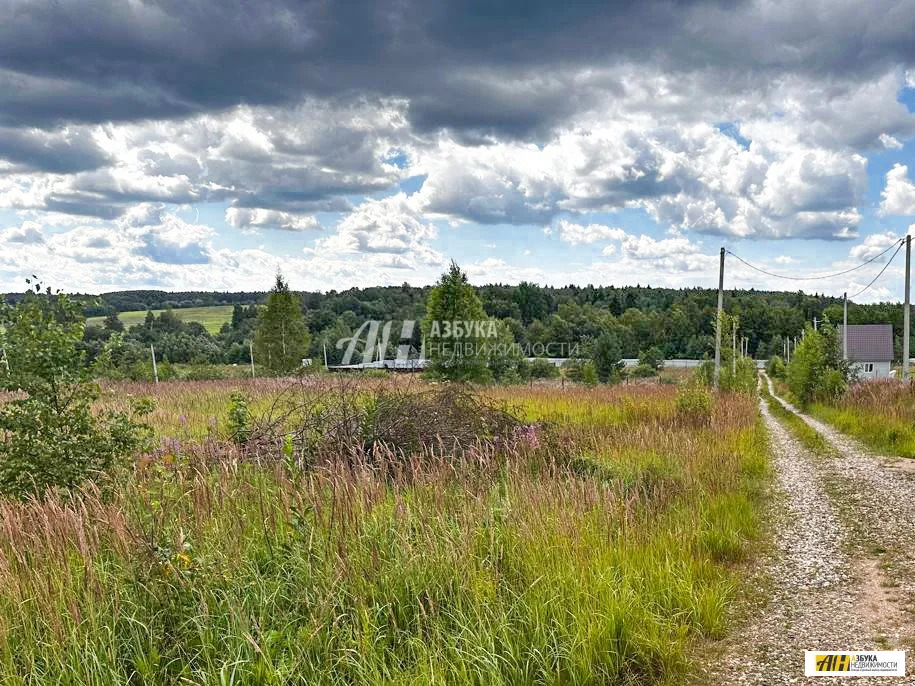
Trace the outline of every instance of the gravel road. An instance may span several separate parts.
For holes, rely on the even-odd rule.
[[[909,649],[915,636],[915,617],[912,612],[915,588],[915,464],[874,455],[858,443],[802,413],[797,413],[839,451],[836,457],[825,457],[808,452],[773,416],[763,400],[760,409],[770,435],[776,481],[768,518],[772,545],[761,557],[749,586],[760,590],[734,634],[698,681],[710,684],[734,684],[915,683],[914,678],[804,678],[803,673],[803,650],[876,650]],[[909,654],[907,667],[910,675],[915,657]]]

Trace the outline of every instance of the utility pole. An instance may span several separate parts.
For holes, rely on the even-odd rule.
[[[328,370],[328,362],[327,357],[326,342],[324,342],[323,345],[323,353],[325,370]]]
[[[717,308],[716,329],[715,363],[714,376],[714,384],[717,389],[719,387],[721,360],[721,343],[723,308],[723,288],[725,253],[725,249],[723,246],[720,251],[720,258],[719,279]]]
[[[732,373],[736,378],[737,354],[737,344],[736,339],[737,325],[737,321],[735,318],[732,322]]]
[[[249,342],[249,352],[250,366],[251,376],[252,380],[255,379],[255,368],[253,348],[253,342]]]
[[[159,381],[158,376],[156,359],[155,352],[153,344],[150,344],[151,355],[152,363],[152,368],[154,377],[154,381],[157,385]]]
[[[911,313],[910,294],[911,260],[911,235],[906,235],[906,253],[905,284],[903,330],[903,380],[908,380],[910,376],[910,317]]]
[[[848,361],[848,300],[847,291],[843,295],[843,359]]]

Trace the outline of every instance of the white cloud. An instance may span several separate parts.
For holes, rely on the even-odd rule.
[[[882,193],[882,200],[880,208],[883,213],[895,215],[902,215],[915,214],[915,184],[907,177],[908,167],[902,164],[896,164],[886,175],[886,185]]]
[[[879,135],[879,139],[884,148],[888,150],[897,150],[903,148],[903,143],[893,136],[889,135],[885,133]]]
[[[573,223],[563,219],[558,222],[557,226],[560,239],[573,245],[588,244],[604,240],[620,240],[626,236],[625,230],[598,224],[591,224],[585,225]]]
[[[892,233],[888,232],[885,233],[873,234],[867,237],[859,245],[853,246],[849,252],[850,259],[860,262],[868,260],[883,252],[899,241],[899,237]]]
[[[228,224],[244,231],[252,231],[262,227],[269,228],[274,228],[292,231],[321,230],[321,225],[313,215],[304,215],[259,208],[245,208],[229,207],[225,213],[225,219]]]
[[[337,224],[335,234],[319,240],[309,253],[334,255],[357,254],[377,254],[398,255],[411,264],[441,265],[446,259],[427,244],[438,234],[435,226],[425,221],[417,206],[416,197],[399,193],[379,200],[367,200],[357,207]]]
[[[0,240],[7,243],[16,244],[33,245],[43,243],[45,239],[40,224],[30,221],[25,221],[18,227],[13,227],[0,231]]]

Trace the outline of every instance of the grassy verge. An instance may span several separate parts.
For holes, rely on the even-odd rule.
[[[783,406],[769,391],[767,384],[763,383],[760,387],[762,395],[766,402],[771,413],[780,420],[799,441],[808,449],[818,454],[826,456],[834,456],[837,452],[823,437],[823,436],[810,426],[800,417]]]
[[[680,684],[696,641],[721,635],[736,585],[733,564],[749,556],[758,533],[757,498],[766,476],[768,448],[752,397],[721,394],[708,423],[683,420],[676,411],[676,389],[657,387],[650,389],[513,390],[528,424],[511,445],[481,447],[458,462],[430,452],[407,456],[377,450],[361,462],[348,457],[302,471],[267,445],[246,456],[214,438],[168,444],[104,501],[92,489],[40,503],[0,503],[0,681],[15,684],[74,683],[329,684]],[[180,425],[191,431],[224,401],[226,384],[214,384],[212,400],[205,385],[187,384],[188,399],[176,397],[182,387],[170,387],[162,407],[188,409]],[[267,402],[269,388],[261,385],[257,402]]]
[[[861,408],[838,405],[814,404],[809,409],[810,414],[819,419],[830,424],[843,433],[856,437],[871,448],[879,452],[906,458],[915,458],[915,425],[912,420],[881,413],[880,408]]]

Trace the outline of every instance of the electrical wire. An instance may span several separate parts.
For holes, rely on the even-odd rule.
[[[898,245],[897,252],[905,240],[899,239],[892,244],[885,250],[864,262],[856,266],[846,270],[831,274],[802,277],[793,276],[773,273],[749,263],[738,255],[727,249],[726,253],[734,257],[745,265],[759,272],[772,277],[790,280],[799,281],[819,280],[833,278],[853,272],[864,267],[880,258]]]
[[[905,241],[901,240],[895,252],[872,281],[864,288],[848,298],[852,300],[866,291],[880,278],[898,254],[900,251]]]

